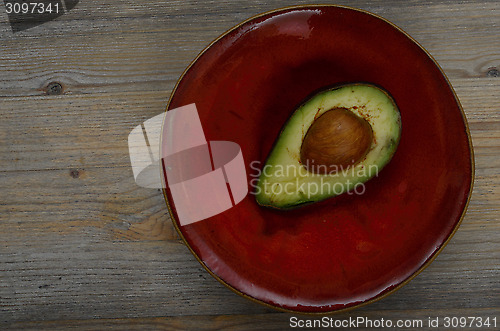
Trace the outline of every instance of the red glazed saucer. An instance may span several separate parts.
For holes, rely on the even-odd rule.
[[[279,211],[259,206],[251,193],[231,209],[202,221],[183,226],[179,223],[169,186],[163,191],[177,231],[196,257],[212,275],[239,294],[267,305],[288,311],[324,313],[360,306],[381,298],[402,286],[427,266],[443,248],[457,229],[465,213],[472,189],[474,170],[472,145],[464,113],[454,92],[443,72],[429,54],[402,30],[385,20],[367,12],[346,7],[322,5],[286,8],[256,16],[231,29],[206,48],[185,71],[175,87],[168,106],[169,110],[195,103],[207,139],[233,141],[241,146],[250,190],[282,127],[296,107],[314,92],[336,84],[367,82],[383,87],[394,99],[401,113],[402,133],[399,146],[391,162],[373,179],[366,183],[364,194],[343,195],[291,211]]]

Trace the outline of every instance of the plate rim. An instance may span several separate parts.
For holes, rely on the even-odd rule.
[[[294,5],[277,8],[254,15],[235,25],[222,33],[201,50],[196,57],[192,60],[179,77],[171,92],[166,105],[165,112],[169,111],[170,104],[175,94],[180,83],[188,72],[201,56],[220,40],[235,30],[248,23],[254,20],[265,16],[288,11],[326,7],[340,8],[354,11],[369,15],[384,22],[401,33],[423,51],[436,67],[446,82],[460,110],[466,133],[470,152],[471,180],[466,201],[459,218],[449,235],[424,263],[422,263],[418,269],[405,279],[395,286],[367,300],[348,307],[323,311],[303,311],[286,308],[268,303],[262,300],[253,297],[239,290],[225,281],[213,272],[200,258],[188,242],[179,227],[178,222],[172,210],[167,194],[166,188],[162,186],[162,191],[173,226],[184,244],[205,270],[220,283],[233,292],[240,296],[264,306],[282,312],[314,316],[338,314],[360,308],[383,299],[393,294],[410,282],[430,265],[444,249],[454,236],[461,224],[466,214],[471,198],[473,190],[475,177],[475,158],[473,145],[467,118],[460,101],[449,79],[442,68],[431,54],[416,40],[401,28],[387,19],[379,15],[363,9],[343,5],[327,4],[305,4],[301,5]],[[161,149],[163,138],[164,122],[162,122],[160,137],[160,149]],[[166,176],[163,170],[160,170],[161,179],[163,184]]]

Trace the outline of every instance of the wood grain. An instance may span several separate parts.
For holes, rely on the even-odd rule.
[[[203,48],[224,31],[255,14],[282,7],[284,2],[272,1],[117,1],[82,1],[70,12],[55,20],[25,31],[12,34],[5,13],[0,13],[0,277],[0,329],[128,329],[220,329],[241,330],[256,329],[281,330],[288,327],[291,314],[281,313],[239,297],[212,278],[193,257],[174,231],[161,192],[137,187],[133,178],[128,154],[127,137],[132,128],[163,111],[173,86],[185,68]],[[428,50],[439,63],[454,87],[468,119],[475,151],[476,172],[475,185],[468,211],[458,232],[433,263],[406,286],[383,300],[350,312],[330,316],[335,319],[363,316],[374,319],[427,319],[431,317],[458,316],[496,317],[500,326],[500,114],[500,43],[500,8],[497,1],[363,1],[335,2],[364,9],[385,17],[406,31]],[[49,95],[47,88],[50,82],[59,82],[63,88],[62,95]]]

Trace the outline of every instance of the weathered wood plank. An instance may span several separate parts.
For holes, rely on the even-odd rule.
[[[98,1],[79,3],[75,9],[55,21],[15,34],[9,33],[7,25],[3,29],[0,41],[0,57],[2,61],[0,75],[0,96],[40,95],[46,93],[47,84],[54,81],[62,83],[65,93],[77,94],[116,91],[123,92],[127,91],[150,90],[163,91],[171,89],[184,69],[204,47],[226,30],[243,20],[256,14],[281,7],[277,2],[247,4],[243,1],[196,2],[164,1],[153,5],[132,1],[115,2],[111,5]],[[462,78],[487,76],[491,69],[500,66],[500,47],[495,39],[500,33],[500,10],[495,2],[465,2],[453,5],[441,2],[408,4],[399,2],[390,4],[380,2],[354,1],[356,2],[338,2],[374,12],[393,22],[411,35],[434,55],[449,76]],[[296,4],[307,3],[299,0]]]
[[[79,232],[51,235],[34,233],[4,241],[0,271],[3,277],[0,302],[3,320],[71,319],[191,315],[220,313],[225,314],[248,314],[269,310],[241,298],[219,284],[202,269],[183,245],[159,241],[130,243],[111,241],[97,228],[83,227]],[[361,315],[364,311],[382,310],[391,307],[409,311],[440,308],[444,309],[500,307],[500,286],[498,282],[500,251],[494,244],[498,237],[498,232],[466,229],[458,232],[450,244],[431,266],[395,294],[360,310]]]
[[[128,135],[133,128],[148,119],[165,111],[168,96],[166,92],[137,92],[139,93],[86,95],[76,96],[69,95],[61,96],[40,96],[32,98],[6,98],[2,100],[2,121],[0,125],[0,137],[5,143],[0,146],[0,171],[11,170],[17,171],[51,169],[84,169],[90,167],[112,168],[129,167],[130,163],[127,141]]]
[[[345,313],[327,316],[300,316],[283,313],[275,313],[248,315],[227,315],[221,316],[215,315],[142,318],[101,319],[54,321],[22,322],[11,323],[9,327],[26,330],[38,330],[42,329],[59,330],[75,329],[96,330],[121,330],[125,329],[130,330],[264,330],[283,330],[296,325],[309,323],[320,327],[311,327],[307,330],[318,330],[337,325],[347,325],[348,327],[334,328],[340,330],[347,330],[355,328],[359,330],[374,330],[373,325],[383,319],[386,326],[389,322],[393,325],[400,323],[407,323],[403,330],[415,330],[430,329],[429,325],[435,325],[436,319],[439,326],[431,329],[440,330],[445,330],[445,317],[469,317],[467,309],[441,309],[433,311],[430,315],[426,310],[415,311],[410,317],[405,311],[393,310],[386,310],[382,312],[365,312],[361,315],[350,313]],[[499,309],[477,309],[473,320],[466,319],[466,325],[472,325],[471,329],[475,327],[477,323],[489,321],[491,329],[494,325],[493,318],[499,315]],[[358,322],[359,317],[363,318]]]
[[[0,137],[5,143],[0,146],[0,171],[14,171],[59,169],[104,168],[108,167],[119,168],[129,166],[127,138],[132,129],[146,120],[164,111],[168,98],[168,92],[153,92],[117,93],[90,95],[40,96],[30,98],[20,97],[7,97],[2,99],[2,120],[0,124]],[[499,83],[497,78],[481,78],[479,79],[454,79],[452,83],[462,104],[470,125],[474,142],[479,149],[490,148],[489,152],[494,152],[499,145],[498,137],[500,114],[497,110],[500,103]],[[497,158],[493,158],[488,163],[490,167],[499,165]]]

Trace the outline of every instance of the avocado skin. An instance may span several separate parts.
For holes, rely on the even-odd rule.
[[[399,110],[393,98],[384,90],[378,86],[366,83],[353,83],[339,86],[322,91],[311,97],[296,109],[284,126],[271,151],[261,171],[254,193],[258,204],[262,206],[285,210],[293,209],[330,198],[351,191],[376,176],[391,160],[398,146],[401,135],[401,119]],[[327,174],[317,174],[307,171],[306,167],[300,162],[300,152],[303,139],[314,120],[327,111],[336,107],[345,108],[368,121],[373,131],[373,140],[369,152],[360,162],[347,168],[337,168],[337,172],[332,171]]]

